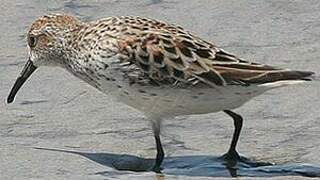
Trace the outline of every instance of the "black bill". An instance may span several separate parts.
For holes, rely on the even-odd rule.
[[[12,103],[15,97],[15,96],[24,83],[28,78],[36,69],[37,67],[33,65],[33,62],[29,59],[25,65],[20,75],[16,80],[13,86],[7,99],[7,103]]]

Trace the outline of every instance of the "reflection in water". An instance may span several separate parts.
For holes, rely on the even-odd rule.
[[[284,165],[258,166],[260,163],[250,163],[250,164],[239,162],[225,162],[222,158],[214,156],[177,156],[173,157],[166,157],[162,165],[163,168],[162,175],[157,175],[157,179],[164,179],[164,174],[171,175],[193,176],[214,177],[236,177],[240,176],[261,177],[286,176],[297,176],[320,177],[320,166],[301,164]],[[105,171],[94,173],[97,175],[108,176],[120,173],[130,173],[125,171],[145,172],[150,171],[153,166],[154,159],[142,158],[135,156],[122,154],[104,153],[90,153],[75,151],[35,147],[35,149],[75,154],[82,156],[102,165],[113,168],[120,172],[109,171]]]

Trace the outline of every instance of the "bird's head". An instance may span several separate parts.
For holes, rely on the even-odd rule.
[[[69,39],[71,38],[72,32],[76,31],[81,26],[81,22],[73,16],[56,14],[58,15],[54,15],[42,16],[32,23],[27,35],[27,39],[29,51],[29,58],[11,90],[6,102],[11,103],[14,99],[15,95],[24,83],[37,68],[41,66],[58,66],[62,64],[64,59],[64,55],[63,50],[65,49]]]

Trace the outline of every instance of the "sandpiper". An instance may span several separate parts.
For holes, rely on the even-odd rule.
[[[230,147],[226,154],[222,156],[226,160],[242,160],[237,152],[236,147],[242,126],[243,118],[232,110],[239,107],[252,98],[272,89],[302,82],[309,80],[313,72],[284,69],[244,60],[219,48],[213,44],[202,39],[179,26],[148,18],[128,16],[111,17],[89,22],[83,22],[72,16],[63,14],[41,16],[32,24],[27,36],[29,51],[29,58],[20,75],[17,79],[8,97],[7,102],[11,103],[19,89],[31,74],[40,66],[63,67],[72,74],[88,83],[102,92],[144,113],[151,122],[157,149],[157,153],[153,170],[159,173],[164,154],[160,139],[161,120],[181,115],[200,114],[223,111],[233,119],[235,128]]]

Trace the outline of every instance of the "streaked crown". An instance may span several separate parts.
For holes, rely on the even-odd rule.
[[[72,33],[81,27],[81,21],[74,17],[67,15],[58,14],[54,15],[49,15],[43,16],[38,19],[34,22],[33,22],[27,35],[28,45],[30,49],[30,57],[31,61],[33,61],[36,66],[45,65],[56,65],[57,61],[61,60],[62,54],[61,54],[67,41],[72,35]]]

